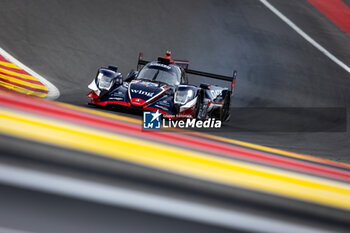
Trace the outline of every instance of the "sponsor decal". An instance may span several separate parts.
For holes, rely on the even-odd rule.
[[[124,94],[121,92],[113,92],[115,93],[111,93],[110,96],[124,97]]]
[[[214,98],[219,97],[221,94],[222,96],[222,90],[210,90],[211,94]]]
[[[149,66],[155,67],[159,67],[169,70],[171,69],[171,67],[167,65],[159,63],[153,63]]]
[[[170,107],[170,103],[166,100],[161,100],[163,101],[157,101],[156,104],[159,105],[167,107]]]
[[[123,97],[111,97],[108,99],[113,100],[123,100]]]
[[[155,103],[154,107],[159,108],[165,111],[168,111],[169,110],[168,107],[156,104]]]
[[[144,85],[146,87],[157,87],[158,85],[159,84],[144,81],[141,81],[140,84]]]
[[[142,90],[138,90],[132,89],[130,90],[133,94],[134,93],[147,96],[150,97],[152,97],[154,94],[154,92],[149,92]]]

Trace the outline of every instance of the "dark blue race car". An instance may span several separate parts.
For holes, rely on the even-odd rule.
[[[167,52],[165,57],[159,57],[157,61],[144,61],[140,52],[137,70],[131,71],[124,80],[116,66],[101,67],[98,71],[96,77],[88,87],[92,90],[87,96],[91,98],[90,105],[105,106],[125,106],[125,107],[139,110],[158,111],[162,113],[164,117],[172,119],[195,118],[204,120],[210,118],[215,118],[224,121],[228,120],[230,115],[230,103],[235,84],[236,76],[237,72],[235,70],[232,77],[219,75],[188,69],[188,61],[184,60],[175,60],[171,58],[171,53]],[[231,82],[230,88],[226,88],[202,83],[199,87],[188,83],[187,73]]]

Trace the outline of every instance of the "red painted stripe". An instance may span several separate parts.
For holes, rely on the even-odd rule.
[[[10,77],[13,78],[20,80],[25,81],[29,83],[41,85],[45,86],[39,81],[37,80],[32,80],[15,76],[15,75],[8,74],[4,72],[0,72],[0,74],[2,74]],[[1,65],[0,64],[0,68],[5,69],[9,71],[15,72],[19,74],[22,74],[32,76],[29,73],[22,69],[18,69],[5,66]],[[8,62],[9,63],[14,64],[12,63],[0,55],[0,61]]]
[[[350,35],[350,7],[342,1],[340,0],[308,0],[312,5],[328,18],[335,24],[345,32]]]
[[[102,106],[106,106],[108,104],[122,105],[125,106],[130,107],[130,103],[129,103],[122,101],[107,101],[101,102],[97,100],[93,99],[92,102],[94,104]]]
[[[21,74],[29,75],[32,76],[24,70],[22,69],[18,69],[5,66],[1,65],[0,64],[0,68],[8,70],[14,72]]]
[[[0,54],[0,61],[9,62],[9,61],[2,56]]]
[[[33,80],[32,80],[25,78],[18,77],[13,75],[8,74],[4,72],[0,72],[0,74],[13,78],[24,81],[30,83],[41,85],[45,86],[39,81]]]
[[[264,164],[271,165],[307,173],[346,181],[350,181],[350,172],[348,171],[327,166],[294,159],[247,149],[235,146],[199,138],[162,131],[150,131],[142,132],[140,126],[115,120],[64,108],[64,107],[54,105],[50,102],[30,98],[26,96],[22,98],[15,98],[0,94],[0,101],[2,105],[46,116],[57,118],[76,123],[117,132],[137,137],[144,137],[145,139],[158,141],[172,144],[176,146],[182,146],[207,152],[216,154],[220,154],[231,157]]]
[[[28,90],[42,93],[48,93],[48,91],[47,90],[43,90],[31,87],[21,84],[16,83],[0,77],[0,81],[1,81],[11,84],[15,86],[21,87]]]

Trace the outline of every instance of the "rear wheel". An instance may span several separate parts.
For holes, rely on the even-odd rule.
[[[228,94],[226,94],[224,101],[223,107],[220,110],[220,115],[219,120],[221,120],[223,122],[228,120],[230,115],[230,95]]]

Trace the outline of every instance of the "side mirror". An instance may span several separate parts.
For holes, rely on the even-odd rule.
[[[209,84],[201,83],[200,86],[200,88],[204,89],[208,89],[206,90],[210,89],[211,85]]]
[[[169,95],[170,96],[174,95],[174,91],[173,88],[169,88],[165,91],[165,95]]]
[[[135,79],[137,76],[139,72],[135,70],[131,70],[129,74],[127,76],[125,80],[125,82],[129,82]]]

